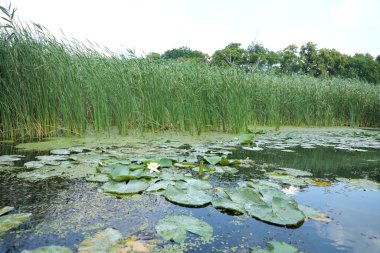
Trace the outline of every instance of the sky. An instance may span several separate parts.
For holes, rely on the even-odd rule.
[[[380,55],[380,0],[106,0],[0,0],[0,6],[10,2],[12,6],[17,8],[18,18],[23,21],[35,22],[44,26],[57,37],[61,37],[64,32],[66,38],[74,38],[81,41],[90,41],[106,47],[116,52],[125,52],[127,48],[134,50],[139,55],[144,55],[150,52],[162,53],[169,49],[186,46],[212,55],[215,50],[221,49],[232,42],[241,43],[245,49],[251,42],[261,43],[267,48],[274,51],[281,50],[291,44],[299,46],[310,41],[316,43],[318,48],[334,48],[343,53],[351,55],[358,53],[369,53],[375,56]]]

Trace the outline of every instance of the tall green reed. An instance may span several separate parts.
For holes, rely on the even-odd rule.
[[[234,68],[219,68],[193,62],[155,61],[139,58],[132,58],[99,51],[75,41],[63,42],[37,28],[26,26],[16,26],[11,31],[2,29],[0,33],[0,137],[27,137],[81,134],[91,127],[97,132],[109,131],[115,125],[123,135],[130,129],[139,129],[143,131],[156,131],[172,129],[197,133],[207,130],[216,130],[234,132],[244,131],[248,127],[254,125],[264,125],[280,127],[282,125],[309,126],[380,126],[380,87],[354,80],[332,79],[319,79],[303,76],[281,76],[250,73]]]

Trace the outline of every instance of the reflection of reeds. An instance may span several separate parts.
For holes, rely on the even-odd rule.
[[[281,167],[292,168],[309,171],[313,174],[314,177],[329,178],[339,177],[352,178],[366,178],[367,176],[371,179],[379,181],[380,179],[378,175],[379,162],[376,161],[379,155],[379,151],[372,150],[365,152],[358,152],[337,150],[333,148],[318,147],[313,149],[306,149],[299,147],[291,148],[297,152],[293,153],[286,153],[279,150],[268,150],[260,153],[247,151],[238,152],[234,158],[243,158],[250,157],[253,159],[268,163],[272,163]],[[375,160],[375,162],[368,162],[365,160]]]
[[[103,54],[79,43],[63,43],[40,29],[14,25],[13,29],[1,27],[0,36],[0,137],[23,136],[49,136],[56,135],[58,130],[71,134],[82,133],[91,126],[97,131],[108,131],[111,126],[117,126],[121,133],[126,133],[128,129],[133,128],[144,130],[159,130],[169,128],[198,132],[209,129],[237,132],[243,130],[249,125],[269,125],[273,126],[288,125],[330,126],[345,125],[378,126],[380,113],[380,87],[355,81],[337,79],[327,80],[301,76],[281,76],[251,74],[232,68],[215,68],[204,64],[192,62],[151,61],[143,59]]]

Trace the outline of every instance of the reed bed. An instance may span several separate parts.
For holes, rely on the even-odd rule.
[[[0,138],[55,136],[59,134],[81,134],[90,129],[94,129],[98,132],[109,131],[115,125],[123,135],[130,129],[139,129],[143,131],[155,131],[171,129],[196,133],[207,130],[216,130],[234,132],[244,131],[248,127],[258,125],[277,126],[285,125],[302,126],[357,126],[378,127],[380,123],[380,87],[355,80],[325,79],[302,76],[281,76],[247,73],[237,68],[219,68],[196,62],[154,61],[100,52],[82,44],[71,41],[63,42],[44,32],[26,27],[18,28],[11,32],[4,30],[0,33]]]

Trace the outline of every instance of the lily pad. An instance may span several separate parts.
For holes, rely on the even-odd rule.
[[[227,193],[226,194],[226,189],[222,187],[216,187],[213,189],[213,193],[220,198],[229,199],[229,197]]]
[[[312,180],[312,184],[316,186],[327,187],[327,186],[331,186],[332,184],[332,182],[326,179],[313,178]]]
[[[185,241],[187,231],[200,236],[207,238],[211,238],[213,234],[213,229],[210,225],[203,221],[197,218],[188,216],[168,216],[158,221],[155,227],[158,234],[165,239],[173,241],[180,243]]]
[[[11,214],[0,216],[0,234],[1,234],[13,228],[18,226],[30,218],[29,217],[33,214],[29,213],[21,213],[19,214]]]
[[[144,240],[139,240],[136,236],[132,236],[124,240],[124,244],[123,248],[118,252],[121,253],[135,253],[133,252],[140,253],[148,253],[153,251],[155,245],[155,241],[153,240],[148,241]]]
[[[227,166],[231,164],[231,162],[224,156],[222,156],[220,161],[219,164],[223,166]]]
[[[330,218],[320,211],[316,209],[306,205],[298,205],[298,207],[305,215],[307,219],[311,219],[319,221],[330,222],[331,220]]]
[[[75,147],[71,147],[68,149],[70,152],[77,153],[81,153],[87,151],[91,151],[91,149],[85,147],[79,146]]]
[[[252,253],[297,253],[298,251],[299,250],[295,247],[291,245],[284,242],[272,241],[268,242],[267,241],[267,245],[269,249],[270,250],[264,249],[262,249],[262,248],[258,246],[253,248],[251,252]]]
[[[260,147],[242,147],[242,149],[250,151],[261,151],[264,149]]]
[[[294,201],[292,198],[285,193],[284,194],[283,189],[281,190],[274,188],[262,188],[264,189],[260,189],[260,191],[261,199],[265,202],[270,205],[272,205],[273,198],[276,197],[280,198],[285,200]]]
[[[240,213],[245,213],[244,205],[240,203],[232,202],[234,201],[224,198],[220,198],[222,199],[216,199],[212,201],[212,204],[214,208],[230,210]]]
[[[51,150],[50,153],[56,155],[69,155],[71,153],[70,150],[66,149],[53,149],[55,150]]]
[[[166,188],[170,185],[176,184],[172,181],[167,181],[163,180],[161,181],[155,182],[155,183],[149,186],[150,187],[146,189],[147,192],[151,192],[156,191],[168,189]]]
[[[142,173],[143,171],[142,169],[136,170],[131,171],[128,167],[124,166],[118,166],[118,167],[111,171],[111,178],[115,181],[119,182],[126,181],[130,179],[136,179],[141,178]]]
[[[255,203],[249,203],[245,204],[245,208],[248,214],[258,219],[274,224],[286,226],[296,226],[302,223],[306,218],[303,212],[299,210],[297,205],[295,201],[283,199],[278,197],[273,197],[270,205],[263,203],[259,204]]]
[[[221,168],[224,172],[232,174],[239,172],[239,170],[235,168],[226,166],[225,166]]]
[[[48,169],[50,170],[42,171],[28,171],[17,174],[17,177],[20,178],[32,181],[39,180],[43,180],[48,178],[61,176],[65,173],[63,170],[57,169],[58,170],[52,169]]]
[[[221,160],[223,158],[219,156],[215,156],[207,157],[209,156],[204,156],[204,158],[209,164],[214,165],[218,164]]]
[[[68,157],[71,159],[78,162],[82,163],[97,164],[102,161],[105,160],[109,159],[109,157],[107,155],[95,153],[91,152],[92,153],[86,153],[72,154]]]
[[[132,164],[128,166],[130,170],[134,170],[143,169],[145,168],[145,165],[143,164]]]
[[[101,188],[104,192],[110,193],[121,194],[126,194],[137,193],[141,192],[145,190],[149,187],[149,183],[144,180],[140,179],[138,180],[131,180],[127,183],[123,182],[119,182],[111,181],[105,183]]]
[[[102,165],[97,167],[96,170],[98,172],[104,174],[111,174],[113,170],[114,170],[120,167],[124,168],[125,167],[124,165],[116,164],[109,164],[111,165],[104,166]]]
[[[175,163],[174,165],[175,167],[184,168],[192,168],[198,165],[196,163],[186,162],[182,162],[180,163]]]
[[[375,191],[380,190],[380,183],[375,182],[370,180],[364,179],[354,179],[340,178],[336,178],[337,180],[342,182],[344,183],[349,187],[350,187],[366,191]]]
[[[165,193],[165,198],[174,203],[182,205],[191,206],[202,206],[207,204],[211,202],[212,198],[212,197],[203,190],[196,189],[192,187],[187,188],[183,189],[179,188],[175,185],[169,185],[166,190]]]
[[[20,252],[22,253],[72,253],[72,250],[69,248],[63,246],[59,246],[53,245],[52,246],[48,246],[40,247],[36,249],[32,250],[24,250]]]
[[[24,166],[29,169],[33,168],[36,169],[43,167],[45,164],[41,161],[30,161],[25,163],[24,162]]]
[[[247,134],[243,134],[239,136],[239,140],[238,140],[241,145],[247,145],[252,144],[254,138],[254,134],[248,133]]]
[[[215,168],[203,166],[202,169],[203,173],[204,172],[212,173],[215,172]],[[199,172],[200,168],[201,167],[195,167],[191,169],[195,172]]]
[[[47,162],[52,162],[63,161],[68,160],[69,157],[68,156],[58,155],[47,155],[43,156],[36,156],[36,160],[37,159],[46,163]]]
[[[192,156],[188,156],[183,160],[189,163],[197,163],[198,161],[197,157],[193,155]]]
[[[98,232],[92,236],[87,238],[79,244],[78,251],[80,253],[94,253],[113,252],[117,252],[121,248],[119,243],[122,238],[122,234],[117,230],[112,228],[108,228],[104,230],[99,232]]]
[[[239,188],[235,189],[225,189],[225,191],[231,200],[236,203],[242,204],[251,203],[255,203],[259,204],[264,203],[261,199],[258,193],[256,192],[251,188]]]
[[[92,174],[94,175],[90,175],[85,178],[87,182],[108,182],[110,180],[108,176],[104,174]]]
[[[185,180],[187,184],[186,186],[187,188],[191,187],[200,190],[205,190],[212,189],[213,187],[208,181],[196,179],[190,178],[186,178]]]
[[[266,189],[271,188],[269,189],[274,188],[279,190],[283,189],[282,188],[279,184],[272,182],[264,180],[249,180],[251,181],[247,181],[246,184],[249,188],[250,187],[254,188],[258,190]]]
[[[209,164],[213,165],[220,164],[222,166],[235,165],[240,164],[240,161],[238,160],[234,160],[232,161],[228,160],[226,156],[210,156],[212,157],[205,156],[204,158]]]
[[[296,177],[311,176],[312,176],[312,173],[311,173],[307,171],[300,170],[291,168],[278,168],[280,169],[275,172],[277,172],[282,173]]]
[[[6,206],[2,208],[0,208],[0,216],[9,212],[15,209],[13,208],[15,207]]]
[[[21,159],[25,157],[26,156],[20,155],[4,155],[0,156],[0,165],[10,165],[12,162],[21,160]]]
[[[161,168],[169,168],[173,165],[173,161],[171,159],[167,158],[162,158],[159,160],[159,164]]]
[[[266,175],[271,179],[278,181],[285,184],[297,186],[307,186],[314,183],[312,181],[310,178],[295,177],[295,176],[281,174],[274,172],[270,172],[265,174]]]
[[[159,178],[163,180],[173,181],[184,180],[187,178],[184,174],[180,173],[176,173],[168,171],[164,171],[159,174]]]

